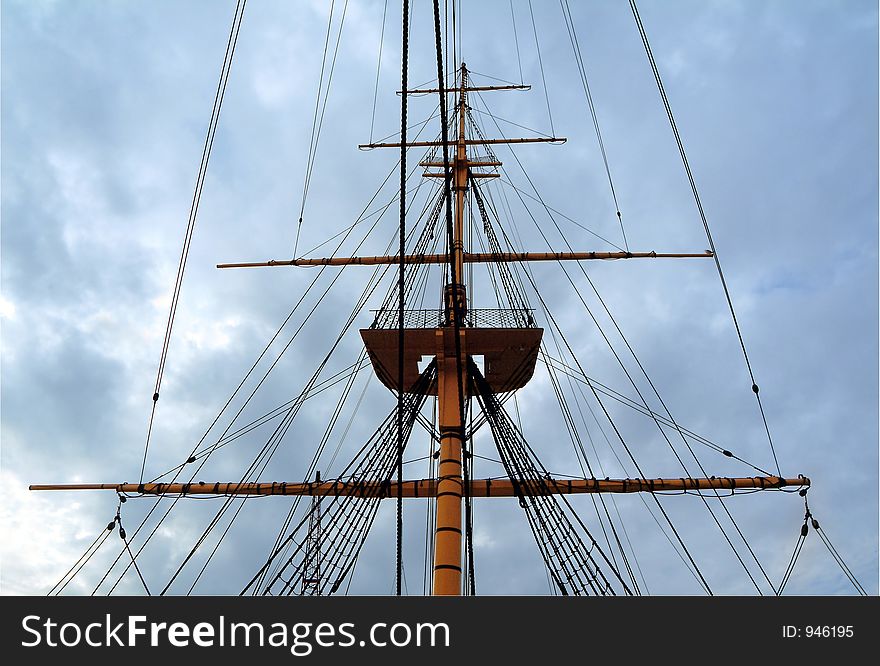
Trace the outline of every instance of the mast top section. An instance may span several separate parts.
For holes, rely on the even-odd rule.
[[[469,73],[465,63],[460,66],[461,78],[461,84],[457,86],[447,87],[425,88],[406,90],[406,95],[415,95],[445,93],[458,93],[459,99],[457,115],[459,116],[459,136],[454,140],[449,140],[446,145],[476,146],[487,145],[537,143],[549,143],[560,144],[566,142],[566,138],[558,137],[509,138],[491,139],[466,139],[464,135],[464,118],[468,108],[466,98],[467,92],[489,92],[509,90],[531,90],[531,85],[517,84],[477,86],[469,85],[468,77]],[[403,145],[399,143],[378,143],[360,144],[358,149],[367,150],[375,148],[399,148]],[[415,141],[405,143],[406,147],[441,147],[445,144],[441,141]],[[397,94],[403,94],[398,89]]]
[[[468,72],[466,64],[462,63],[460,68],[462,75],[462,85],[443,88],[439,87],[433,88],[412,89],[406,90],[406,95],[413,95],[446,92],[454,92],[458,93],[467,92],[498,91],[507,90],[530,90],[532,85],[519,84],[499,85],[477,86],[468,86],[466,79]],[[401,95],[402,91],[398,90],[396,94]]]

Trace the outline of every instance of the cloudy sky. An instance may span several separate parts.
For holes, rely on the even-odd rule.
[[[30,493],[27,484],[138,480],[155,377],[188,211],[234,6],[233,2],[2,2],[2,593],[46,594],[117,511],[113,493]],[[878,593],[877,7],[873,1],[642,1],[640,11],[684,141],[742,329],[782,471],[811,477],[810,508],[867,592]],[[330,3],[253,0],[247,6],[201,202],[147,463],[149,479],[183,462],[316,273],[313,269],[216,270],[216,262],[290,258],[302,207],[300,255],[353,224],[396,163],[395,151],[359,151],[356,145],[399,130],[400,9],[387,8],[375,119],[372,114],[384,1],[336,0],[330,46],[341,36],[307,199],[303,187]],[[533,84],[532,91],[488,94],[473,104],[521,127],[480,117],[488,134],[567,136],[562,146],[524,146],[498,151],[513,185],[535,197],[526,175],[557,217],[505,184],[515,230],[529,249],[559,249],[605,250],[623,241],[560,5],[537,2],[515,0],[466,6],[458,17],[463,57],[480,84],[502,79]],[[630,261],[566,268],[630,372],[639,370],[585,278],[591,279],[677,421],[765,470],[776,470],[719,279],[711,260]],[[574,2],[571,9],[631,250],[702,252],[708,244],[627,2]],[[315,304],[338,272],[325,271],[280,340],[285,341],[315,305],[315,313],[242,416],[242,424],[297,395],[335,339],[371,273],[354,266]],[[477,503],[474,521],[478,594],[548,594],[547,578],[517,502],[497,499]],[[265,559],[291,504],[285,498],[248,501],[194,591],[236,594]],[[636,394],[559,265],[535,268],[539,290],[588,375],[631,397]],[[781,580],[798,535],[805,508],[799,495],[768,492],[723,499],[775,585]],[[648,593],[700,594],[700,588],[639,496],[622,496],[609,505],[622,519]],[[699,498],[680,495],[662,500],[715,594],[754,594],[755,590]],[[553,473],[580,474],[547,371],[540,369],[517,400],[525,436]],[[163,588],[219,506],[214,501],[183,500],[137,559],[152,591]],[[339,472],[395,401],[365,370],[359,375],[319,467],[327,477]],[[260,480],[301,481],[340,395],[341,383],[306,403]],[[365,547],[351,592],[387,595],[394,586],[394,504],[385,503]],[[654,424],[611,402],[609,410],[649,476],[683,475]],[[785,592],[796,594],[852,594],[854,590],[812,532]],[[199,473],[202,480],[236,480],[270,434],[265,427],[219,450]],[[424,83],[436,76],[429,2],[415,2],[409,80]],[[411,501],[406,508],[406,591],[423,593],[425,504]],[[121,550],[116,537],[104,545],[64,593],[91,593]],[[594,463],[610,476],[629,475],[587,412],[582,435],[596,442]],[[356,329],[371,322],[364,311],[344,337],[322,378],[353,364],[362,346]],[[755,470],[700,447],[700,460],[710,474],[751,476]],[[396,232],[395,203],[359,251],[378,255]],[[139,579],[116,566],[99,592],[144,593]],[[220,536],[215,531],[170,592],[185,593]],[[122,520],[131,533],[156,500],[126,502]],[[432,116],[434,97],[411,100],[413,123]],[[600,532],[592,503],[583,497],[572,500],[591,529]],[[428,438],[416,431],[407,459],[425,456]],[[394,200],[394,176],[368,211]],[[497,458],[486,432],[479,434],[475,452]],[[480,460],[475,476],[498,476],[499,466]],[[412,462],[407,477],[424,475],[425,462]],[[363,223],[339,253],[353,252]],[[276,343],[260,368],[264,372],[282,345]],[[384,283],[365,308],[380,307]]]

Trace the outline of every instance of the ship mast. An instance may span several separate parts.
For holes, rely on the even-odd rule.
[[[215,483],[122,483],[31,485],[31,490],[75,490],[100,489],[144,495],[275,495],[366,498],[436,498],[435,545],[433,557],[433,595],[453,596],[462,593],[462,506],[464,497],[527,497],[590,493],[614,493],[756,489],[810,486],[810,480],[802,476],[795,478],[768,476],[737,478],[720,477],[665,479],[543,479],[539,485],[529,485],[512,476],[509,480],[470,479],[467,483],[462,475],[463,455],[468,455],[463,417],[466,403],[474,394],[511,392],[525,385],[533,375],[543,331],[533,325],[519,326],[508,321],[493,327],[468,311],[466,287],[463,280],[465,263],[508,263],[534,261],[569,261],[656,258],[708,258],[713,253],[599,252],[510,252],[470,253],[463,242],[466,196],[472,183],[478,179],[498,177],[498,173],[477,170],[502,166],[496,160],[470,160],[467,147],[499,144],[560,143],[566,140],[558,137],[532,138],[470,139],[466,138],[467,92],[528,89],[528,86],[470,86],[467,67],[462,63],[458,87],[415,90],[406,93],[456,93],[457,134],[448,176],[444,162],[423,161],[420,167],[445,169],[421,174],[428,178],[450,178],[454,199],[453,237],[445,254],[403,256],[406,264],[448,264],[450,280],[444,287],[442,318],[439,327],[396,321],[360,331],[377,377],[391,390],[438,396],[439,461],[436,478],[405,481],[401,485],[388,479],[361,479],[356,482],[317,479],[312,483],[265,482]],[[369,257],[313,258],[218,264],[218,268],[333,265],[395,265],[401,262],[398,256],[375,256]],[[425,384],[417,365],[424,356],[436,358],[436,383]],[[319,593],[315,573],[304,579],[303,592]],[[443,147],[443,141],[408,141],[405,147]],[[315,533],[306,557],[320,558],[321,545]],[[476,376],[472,357],[484,356],[485,376]],[[360,148],[401,148],[401,143],[370,143]],[[403,328],[404,368],[399,368],[399,328]],[[310,529],[320,530],[321,514],[311,515]],[[310,570],[320,572],[317,558]],[[320,510],[317,500],[312,511]]]
[[[450,278],[451,282],[444,288],[445,324],[442,334],[444,343],[437,355],[438,387],[439,445],[434,564],[433,569],[433,590],[435,595],[459,595],[461,588],[462,566],[462,499],[464,490],[462,474],[462,457],[464,445],[464,389],[467,385],[466,360],[462,355],[460,333],[467,306],[466,288],[463,281],[464,269],[464,204],[470,170],[465,139],[465,123],[467,80],[467,68],[462,63],[458,107],[458,132],[455,157],[452,167],[452,178],[455,201]]]

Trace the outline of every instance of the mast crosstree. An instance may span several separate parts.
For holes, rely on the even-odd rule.
[[[496,395],[524,387],[534,373],[543,334],[528,311],[502,311],[491,317],[479,310],[469,311],[463,266],[473,263],[505,264],[538,261],[615,260],[645,258],[712,258],[714,253],[598,252],[496,252],[471,253],[465,245],[464,223],[467,193],[473,188],[481,208],[477,181],[499,177],[499,173],[479,170],[503,165],[496,159],[470,159],[469,147],[501,144],[564,143],[561,137],[470,139],[466,137],[467,93],[473,91],[528,90],[529,86],[469,86],[467,66],[461,65],[459,86],[441,89],[458,96],[456,107],[457,136],[444,145],[455,153],[448,165],[428,159],[419,164],[426,169],[424,178],[448,178],[454,198],[453,232],[447,253],[405,255],[403,264],[448,264],[442,311],[405,312],[404,321],[378,316],[372,327],[359,331],[377,377],[392,391],[406,393],[413,405],[407,417],[410,427],[427,394],[438,396],[439,455],[436,478],[396,481],[386,478],[335,479],[302,483],[274,482],[246,483],[148,483],[33,485],[31,490],[76,490],[99,489],[146,495],[307,496],[314,498],[300,585],[302,594],[321,594],[321,498],[348,498],[370,500],[399,497],[436,499],[432,592],[436,595],[458,595],[462,593],[463,497],[516,497],[527,512],[535,537],[554,526],[563,540],[545,559],[571,548],[577,557],[564,556],[559,563],[564,569],[568,560],[579,560],[580,568],[555,581],[564,593],[615,593],[590,554],[597,545],[587,546],[572,537],[573,530],[554,498],[574,494],[761,489],[810,486],[810,479],[779,476],[686,478],[560,479],[541,474],[530,448],[506,419]],[[485,411],[510,478],[506,479],[467,479],[463,474],[463,457],[469,456],[463,406],[474,398]],[[400,255],[293,259],[219,264],[218,268],[292,266],[398,265]],[[428,381],[418,366],[424,358],[432,358],[436,379]],[[443,147],[443,141],[411,141],[406,147]],[[372,143],[359,146],[364,149],[401,147],[401,143]],[[438,88],[410,90],[406,94],[441,93]],[[473,357],[484,357],[484,370],[477,369]],[[403,328],[403,351],[401,356],[399,330]],[[341,577],[331,591],[338,589]]]

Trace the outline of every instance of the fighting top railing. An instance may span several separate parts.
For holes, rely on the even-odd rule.
[[[507,328],[511,329],[538,328],[532,309],[469,309],[464,314],[461,326],[472,328]],[[447,325],[445,309],[404,310],[403,327],[409,329],[437,328]],[[399,311],[393,308],[372,310],[376,314],[370,329],[395,329],[400,327]]]

